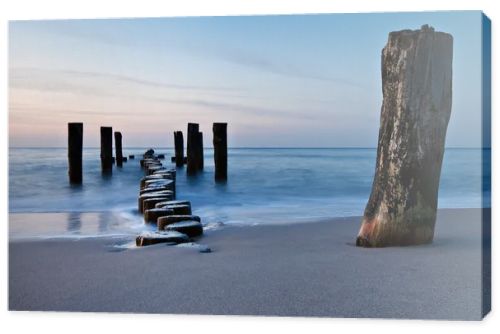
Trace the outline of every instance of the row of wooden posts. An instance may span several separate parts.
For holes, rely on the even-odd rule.
[[[176,176],[177,172],[175,168],[172,169],[164,167],[161,161],[161,155],[155,154],[154,150],[150,149],[144,153],[140,163],[146,174],[140,181],[140,188],[138,200],[138,212],[143,214],[145,224],[156,226],[156,232],[148,231],[139,234],[136,239],[136,246],[146,246],[161,243],[176,244],[190,242],[195,240],[202,236],[203,232],[203,227],[200,216],[192,215],[191,202],[188,200],[176,200]],[[211,252],[209,247],[198,245],[198,250],[202,253]]]
[[[184,139],[182,131],[174,131],[175,157],[171,160],[175,162],[177,167],[181,167],[185,164],[188,166],[186,171],[188,175],[194,175],[203,170],[204,166],[203,141],[203,133],[199,131],[199,124],[195,123],[188,123],[187,132],[187,158],[184,157]],[[83,171],[82,166],[83,132],[83,123],[68,123],[68,147],[69,181],[73,184],[81,184]],[[112,127],[100,127],[100,149],[101,169],[104,174],[108,174],[112,173],[112,167],[115,160],[118,167],[122,167],[123,163],[127,158],[123,156],[122,147],[122,136],[121,132],[114,132],[115,148],[115,158],[113,158],[112,146],[113,142],[113,132]],[[213,136],[215,175],[215,181],[227,181],[227,123],[213,123]]]

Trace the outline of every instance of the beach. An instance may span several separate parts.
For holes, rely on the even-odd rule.
[[[481,209],[440,209],[438,213],[434,242],[429,245],[372,249],[354,247],[361,217],[330,218],[315,222],[250,226],[231,226],[206,233],[198,242],[211,248],[212,253],[199,253],[196,248],[160,245],[138,248],[128,248],[121,246],[133,241],[133,237],[50,238],[27,240],[10,240],[9,245],[9,309],[21,311],[60,311],[240,315],[376,318],[447,319],[481,320]]]
[[[458,320],[482,320],[491,310],[491,214],[490,43],[490,22],[480,10],[455,13],[391,13],[344,15],[277,15],[79,20],[9,21],[8,237],[8,307],[9,311],[81,312],[286,317]]]

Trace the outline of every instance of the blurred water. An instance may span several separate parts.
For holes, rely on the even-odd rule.
[[[276,223],[296,222],[328,217],[362,215],[370,192],[375,166],[376,149],[249,149],[229,149],[229,174],[227,184],[216,184],[213,179],[213,150],[205,149],[205,171],[195,177],[186,177],[185,168],[179,169],[177,175],[177,198],[191,200],[194,212],[202,217],[205,223],[243,224]],[[98,212],[107,211],[130,218],[135,217],[139,180],[144,175],[139,166],[139,157],[124,164],[123,168],[114,167],[112,177],[103,177],[100,170],[99,149],[84,149],[83,160],[83,186],[72,186],[68,185],[66,148],[10,148],[9,153],[9,213],[32,212]],[[482,204],[482,188],[481,149],[454,149],[446,149],[442,172],[439,196],[439,208],[479,208]],[[169,160],[174,149],[160,148],[157,152],[166,154],[165,166],[173,166]],[[144,153],[144,148],[124,149],[124,155]],[[22,226],[14,226],[11,218],[11,230],[22,231]]]

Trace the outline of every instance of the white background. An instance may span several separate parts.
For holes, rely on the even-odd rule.
[[[245,0],[207,0],[159,1],[145,0],[137,1],[125,0],[117,1],[95,0],[3,0],[0,5],[1,26],[0,39],[0,55],[2,74],[0,78],[0,107],[2,111],[0,121],[0,153],[1,197],[0,206],[2,214],[0,237],[2,242],[1,271],[0,326],[3,333],[17,332],[56,333],[87,333],[91,331],[114,333],[181,332],[234,333],[258,333],[277,332],[296,333],[345,332],[395,333],[448,332],[452,333],[491,332],[500,330],[500,311],[495,311],[499,300],[497,289],[499,280],[496,274],[500,257],[496,241],[493,245],[493,310],[483,322],[458,322],[391,320],[246,317],[224,316],[187,316],[120,314],[99,314],[36,312],[7,312],[8,289],[7,250],[8,191],[7,187],[8,163],[7,63],[8,59],[7,20],[18,19],[81,18],[223,15],[366,12],[442,10],[483,10],[492,20],[493,34],[493,92],[495,92],[495,79],[499,77],[496,62],[496,47],[499,41],[496,26],[500,16],[495,0],[455,1],[419,0],[410,1],[364,0],[337,1],[323,0]],[[496,105],[493,93],[493,146],[498,146],[500,137],[494,133],[499,129],[499,118],[495,117]],[[493,175],[493,207],[499,207],[495,189],[499,179]],[[493,212],[493,238],[495,242],[498,230],[495,226],[497,215]],[[493,154],[493,171],[498,164],[498,154]]]

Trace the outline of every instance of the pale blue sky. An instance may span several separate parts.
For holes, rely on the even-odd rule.
[[[447,146],[480,146],[481,109],[481,16],[480,12],[436,12],[430,13],[354,14],[142,19],[28,21],[11,22],[9,26],[10,146],[66,146],[66,122],[84,121],[84,146],[99,146],[99,125],[110,125],[123,132],[125,146],[173,146],[173,130],[185,130],[187,122],[199,122],[208,146],[211,140],[211,123],[223,121],[228,122],[229,144],[233,147],[376,147],[381,103],[380,55],[390,31],[419,28],[423,24],[429,24],[437,30],[451,33],[454,38],[453,85],[453,108],[447,138]]]

